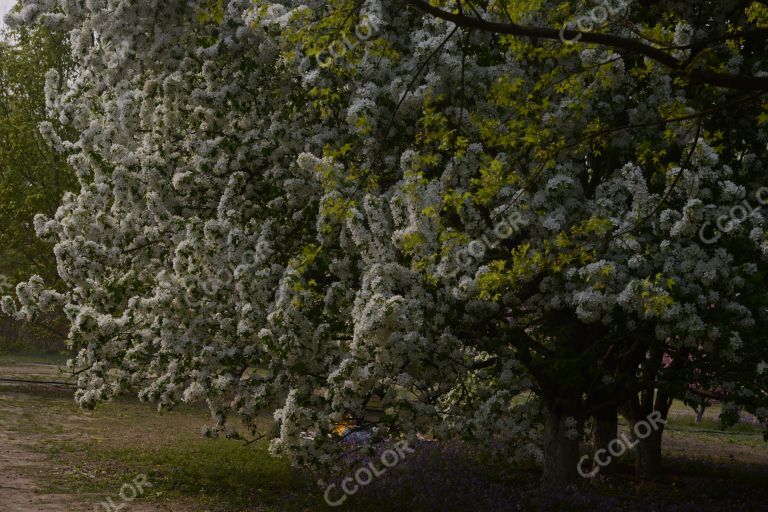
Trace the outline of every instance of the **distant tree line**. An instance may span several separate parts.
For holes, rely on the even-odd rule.
[[[10,293],[17,282],[28,279],[29,275],[39,275],[49,283],[57,283],[59,279],[51,244],[36,237],[32,218],[38,213],[53,215],[65,191],[74,189],[76,181],[70,168],[45,134],[49,126],[62,134],[60,124],[46,107],[46,71],[57,68],[62,81],[70,78],[71,62],[65,35],[45,28],[25,28],[5,29],[0,36],[0,292]],[[66,328],[61,313],[50,313],[31,321],[20,321],[4,317],[0,318],[0,350],[19,349],[55,350],[63,347]]]

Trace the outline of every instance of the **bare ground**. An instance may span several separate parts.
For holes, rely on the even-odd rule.
[[[0,416],[3,420],[3,427],[0,431],[0,509],[4,512],[64,512],[106,510],[100,503],[110,498],[106,496],[88,495],[47,494],[42,492],[38,482],[57,467],[57,463],[38,451],[33,450],[31,444],[39,441],[31,436],[14,431],[21,411],[7,404],[8,393],[3,391],[0,395]],[[132,512],[149,512],[162,509],[150,504],[136,502],[129,505]],[[119,488],[112,499],[113,503],[120,503]],[[130,496],[132,492],[126,489],[123,495]]]
[[[114,510],[122,505],[121,512],[156,512],[173,510],[177,512],[191,512],[195,509],[188,504],[162,502],[154,503],[141,500],[123,501],[120,496],[121,489],[125,497],[132,498],[134,489],[122,486],[131,482],[116,482],[112,496],[87,492],[69,493],[53,492],[47,487],[51,478],[78,470],[47,454],[39,448],[53,441],[84,436],[81,427],[93,419],[86,415],[74,415],[64,410],[45,409],[51,404],[39,401],[39,396],[30,394],[22,387],[6,383],[0,387],[0,512],[105,512]],[[10,366],[0,364],[0,377],[19,379],[42,380],[67,380],[55,365],[30,363],[18,361]],[[36,387],[35,391],[58,393],[67,393],[60,388],[43,389]]]

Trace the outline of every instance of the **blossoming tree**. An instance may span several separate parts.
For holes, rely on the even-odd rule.
[[[726,359],[745,365],[766,353],[757,327],[764,319],[765,216],[737,218],[714,244],[699,236],[702,223],[724,215],[761,185],[766,169],[766,136],[759,107],[764,89],[764,4],[734,5],[731,12],[709,1],[690,8],[647,1],[620,13],[621,20],[588,34],[559,30],[587,8],[579,2],[261,1],[25,0],[11,22],[50,24],[69,32],[78,70],[64,95],[51,90],[49,103],[80,138],[55,141],[76,170],[81,190],[66,197],[54,217],[36,219],[39,236],[55,241],[59,273],[69,286],[65,293],[51,292],[38,277],[17,287],[17,300],[4,298],[3,311],[23,318],[60,303],[71,321],[72,369],[79,374],[78,402],[86,407],[137,386],[141,397],[168,408],[180,401],[207,400],[221,432],[231,414],[241,417],[252,432],[232,436],[273,436],[273,450],[303,462],[332,464],[341,446],[327,433],[347,414],[361,415],[374,397],[384,410],[377,422],[395,435],[503,441],[510,457],[537,454],[539,401],[520,399],[532,392],[544,407],[544,483],[558,486],[575,479],[582,425],[589,415],[615,422],[617,406],[659,387],[663,354],[675,355],[674,380],[697,366],[735,389],[747,384],[709,362]],[[264,412],[275,414],[276,431],[258,432],[256,419]],[[753,403],[765,400],[765,387],[751,386]],[[761,367],[747,370],[753,384],[762,379]],[[306,443],[303,432],[313,430],[315,442]]]

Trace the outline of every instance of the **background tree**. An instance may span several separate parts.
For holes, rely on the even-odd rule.
[[[39,213],[53,215],[64,193],[74,188],[74,175],[45,134],[51,130],[62,132],[61,124],[54,114],[46,109],[45,92],[45,74],[50,69],[56,69],[64,81],[70,79],[71,62],[65,35],[42,27],[5,30],[0,34],[0,272],[3,277],[3,293],[9,293],[17,282],[28,279],[30,275],[40,275],[54,287],[60,286],[51,244],[38,238],[33,227],[33,217]],[[20,322],[4,319],[2,328],[5,348],[35,347],[47,349],[62,348],[66,329],[60,315],[53,314],[29,323]],[[60,83],[52,86],[63,89],[66,84]]]

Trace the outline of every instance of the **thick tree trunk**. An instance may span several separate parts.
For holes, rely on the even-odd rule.
[[[569,426],[567,422],[568,414],[555,411],[548,411],[545,424],[544,439],[544,464],[542,482],[542,487],[550,489],[561,489],[576,482],[578,478],[577,465],[579,461],[579,441],[580,435],[579,426],[576,427],[579,435],[573,436],[568,434]]]
[[[593,418],[594,422],[593,441],[594,448],[593,457],[593,461],[597,451],[602,450],[608,451],[610,443],[618,438],[618,414],[616,406],[609,407],[596,413]],[[600,475],[607,476],[615,472],[615,460],[611,458],[611,462],[607,465],[600,468]]]
[[[644,406],[638,412],[642,412],[642,416],[636,413],[633,419],[633,430],[638,433],[636,451],[636,475],[638,479],[657,480],[662,477],[662,443],[664,427],[672,401],[666,391],[658,390],[655,395],[655,401],[653,392],[649,393],[642,402]],[[645,427],[637,425],[644,422]],[[642,432],[648,435],[638,435]]]
[[[638,443],[636,447],[636,476],[641,479],[650,480],[657,480],[661,478],[662,474],[662,455],[661,451],[663,434],[663,428],[653,432],[649,437],[642,439],[638,439]]]

